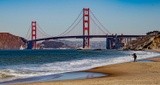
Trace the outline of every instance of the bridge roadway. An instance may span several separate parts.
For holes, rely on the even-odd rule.
[[[93,35],[85,36],[81,35],[77,35],[75,36],[58,36],[54,37],[42,38],[37,39],[33,40],[28,40],[28,42],[32,42],[45,40],[58,39],[64,39],[77,38],[77,39],[80,38],[90,37],[91,38],[116,38],[114,37],[121,38],[133,38],[142,37],[146,35]]]

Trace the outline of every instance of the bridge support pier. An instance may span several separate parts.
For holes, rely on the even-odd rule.
[[[106,37],[106,49],[112,49],[113,47],[113,39],[111,38]]]
[[[117,37],[117,35],[115,35],[115,44],[114,49],[118,49],[122,47],[122,39],[124,38],[120,37]]]
[[[122,47],[123,45],[121,38],[117,38],[115,42],[115,49],[118,49]]]
[[[122,39],[122,37],[117,37],[117,35],[116,35],[112,37],[106,37],[106,49],[118,49],[123,46]]]
[[[30,41],[28,42],[27,43],[27,49],[32,49],[33,47],[33,43],[34,42]]]

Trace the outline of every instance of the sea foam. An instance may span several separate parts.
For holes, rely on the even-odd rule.
[[[41,76],[45,75],[58,74],[67,72],[80,71],[89,69],[100,66],[113,64],[127,62],[133,61],[132,54],[135,53],[137,54],[138,58],[138,60],[148,58],[159,56],[160,56],[160,53],[153,52],[141,51],[120,51],[119,50],[120,54],[108,55],[97,55],[97,57],[89,57],[80,59],[65,61],[59,61],[51,63],[39,64],[26,64],[18,65],[6,66],[5,68],[1,69],[0,68],[0,73],[6,74],[7,75],[11,75],[15,77],[11,79],[23,78],[26,78],[36,76]]]

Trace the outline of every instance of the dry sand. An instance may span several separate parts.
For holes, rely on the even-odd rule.
[[[110,74],[109,75],[105,77],[89,79],[77,80],[68,80],[64,81],[48,82],[42,82],[26,84],[21,84],[24,85],[148,85],[160,85],[160,62],[128,62],[130,63],[125,63],[112,65],[104,66],[96,68],[87,71],[93,72],[97,72],[104,73]]]

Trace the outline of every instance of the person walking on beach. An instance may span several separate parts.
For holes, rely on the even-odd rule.
[[[137,60],[136,61],[137,57],[136,53],[133,53],[134,62],[138,61]]]

